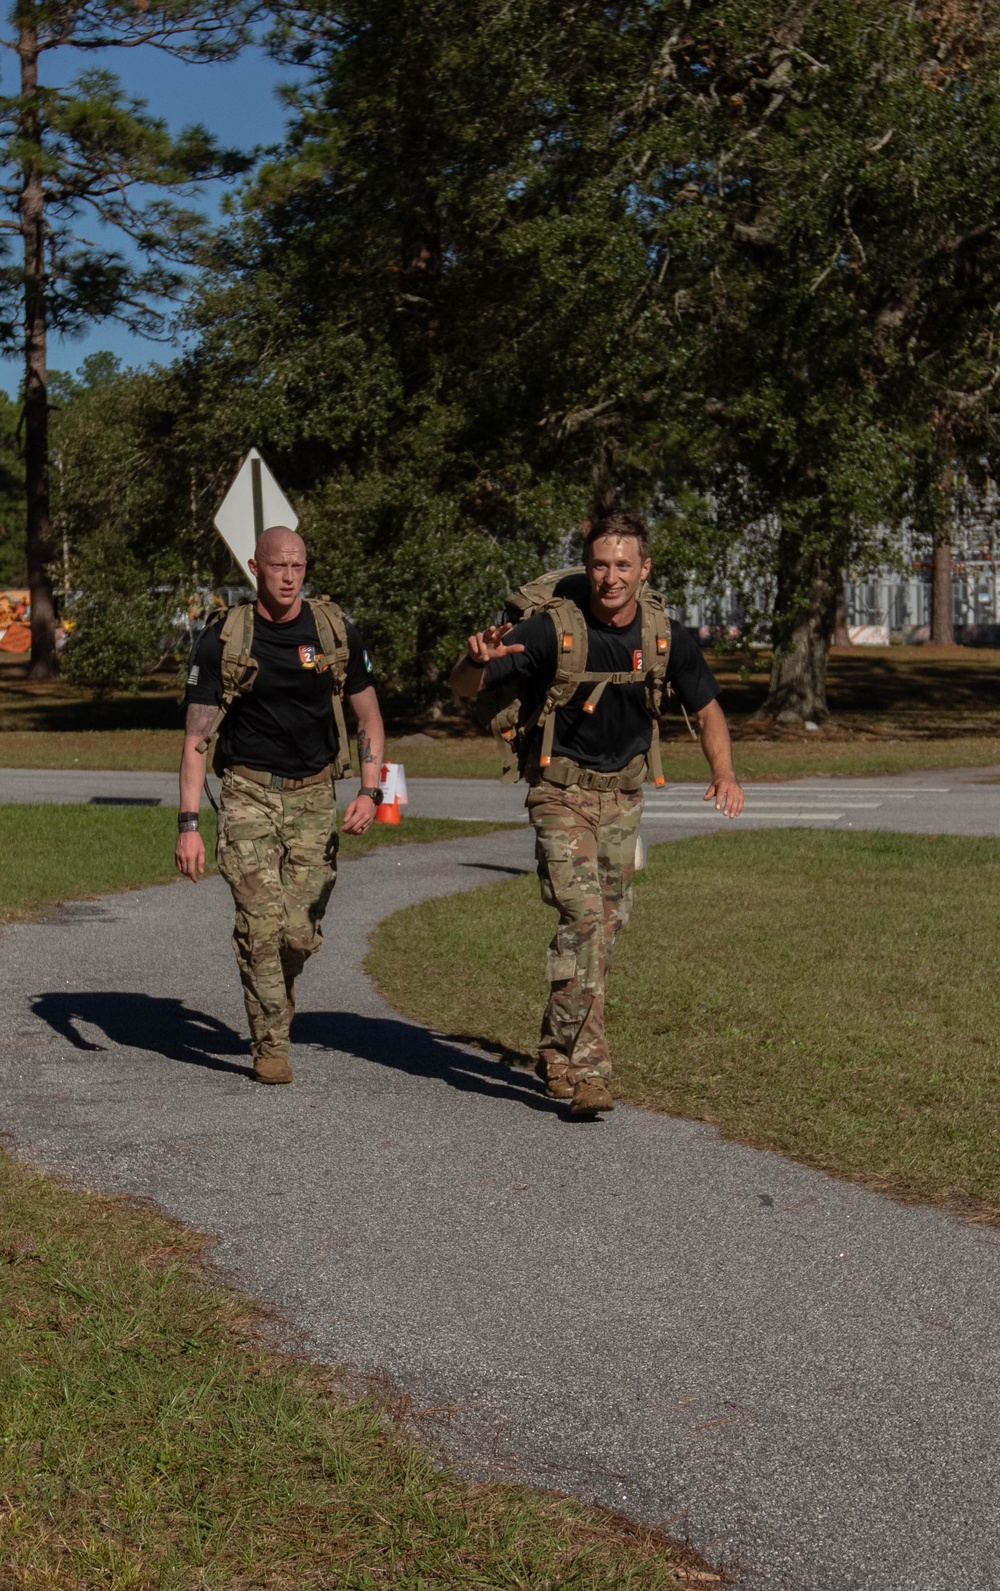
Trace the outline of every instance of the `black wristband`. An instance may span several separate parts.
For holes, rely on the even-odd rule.
[[[189,833],[199,833],[199,822],[189,820],[178,824],[178,834]]]
[[[198,821],[200,815],[198,810],[191,811],[178,811],[178,822],[187,821]]]

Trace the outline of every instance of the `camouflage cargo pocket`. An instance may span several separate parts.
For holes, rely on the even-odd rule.
[[[234,885],[250,876],[261,873],[277,864],[277,845],[272,825],[264,815],[232,814],[223,812],[220,816],[216,854],[219,871],[230,885]]]
[[[574,859],[571,837],[567,831],[548,827],[543,834],[536,834],[535,849],[536,868],[543,902],[548,905],[558,907],[560,899],[572,878],[574,870]]]
[[[577,957],[575,952],[560,952],[550,948],[547,953],[546,964],[546,979],[551,984],[569,982],[576,976],[577,966]]]

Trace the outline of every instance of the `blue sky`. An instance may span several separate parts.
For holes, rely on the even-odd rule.
[[[59,87],[73,80],[83,69],[100,67],[116,72],[127,92],[146,100],[152,113],[163,118],[174,132],[191,123],[202,123],[226,146],[248,148],[280,139],[286,114],[276,92],[280,84],[294,80],[294,70],[271,61],[260,48],[248,50],[235,61],[208,66],[180,62],[151,48],[80,53],[65,48],[50,52],[41,60],[42,82]],[[49,368],[74,371],[88,354],[107,349],[131,366],[170,360],[174,351],[170,345],[139,338],[111,321],[94,326],[81,339],[50,338]],[[0,358],[0,387],[15,396],[21,373],[19,358]],[[15,61],[6,51],[0,67],[0,92],[15,92]],[[203,207],[209,215],[216,213],[227,186],[211,183],[204,188]]]

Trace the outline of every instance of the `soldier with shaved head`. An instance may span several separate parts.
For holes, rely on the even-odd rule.
[[[321,923],[336,879],[337,835],[334,779],[350,760],[341,701],[345,693],[357,718],[361,788],[348,805],[342,823],[344,833],[365,833],[376,814],[384,736],[373,671],[360,634],[332,602],[302,599],[307,554],[302,538],[285,526],[265,530],[248,565],[257,583],[256,601],[231,610],[207,626],[195,648],[188,677],[176,862],[179,873],[195,882],[204,872],[205,851],[198,829],[198,809],[210,740],[219,734],[213,765],[222,781],[217,850],[219,869],[232,890],[237,913],[233,941],[250,1029],[254,1080],[271,1084],[292,1082],[288,1056],[295,979],[322,939]]]

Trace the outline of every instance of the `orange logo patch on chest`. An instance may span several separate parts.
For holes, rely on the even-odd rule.
[[[316,666],[316,649],[314,645],[307,644],[299,646],[298,651],[301,666],[304,668],[314,669]]]
[[[642,671],[644,666],[643,653],[641,649],[637,649],[633,651],[633,658],[632,667],[634,672],[638,672]]]

